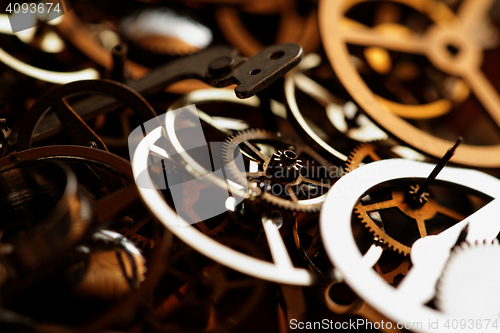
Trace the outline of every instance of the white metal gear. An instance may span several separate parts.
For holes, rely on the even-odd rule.
[[[437,285],[436,306],[442,311],[450,315],[461,317],[480,318],[498,318],[500,314],[500,285],[498,282],[500,279],[500,245],[497,239],[492,242],[475,244],[470,244],[466,242],[454,248]]]
[[[408,178],[425,179],[435,167],[431,164],[405,160],[392,159],[370,163],[345,175],[330,190],[320,215],[320,229],[326,253],[345,281],[356,294],[367,303],[389,319],[400,322],[412,322],[419,321],[427,323],[437,321],[444,324],[446,320],[450,321],[457,317],[437,310],[426,305],[428,302],[427,295],[430,291],[434,294],[437,280],[442,271],[438,259],[429,266],[423,265],[436,254],[436,248],[446,260],[446,255],[467,222],[474,219],[475,214],[439,235],[426,237],[422,239],[431,241],[435,239],[440,240],[427,247],[420,241],[421,246],[417,252],[412,247],[412,267],[407,275],[396,288],[390,285],[369,266],[364,263],[363,258],[352,231],[352,215],[359,198],[372,188],[389,181]],[[450,183],[462,188],[475,190],[493,198],[499,198],[498,179],[477,171],[449,167],[445,167],[437,177],[437,181]],[[477,224],[476,220],[476,235],[480,235],[483,229],[498,231],[496,223]],[[411,328],[417,332],[443,332],[443,326],[437,328],[430,325]],[[477,329],[464,329],[468,332],[477,332]],[[485,215],[490,216],[493,210],[488,210]],[[413,256],[414,252],[421,254],[419,258]],[[422,259],[417,266],[416,259]],[[483,330],[494,331],[492,327]],[[358,186],[352,187],[355,180]],[[492,206],[494,212],[497,206]],[[336,216],[333,222],[331,216]],[[452,244],[447,248],[451,240]]]

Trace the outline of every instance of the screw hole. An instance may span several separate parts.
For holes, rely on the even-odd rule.
[[[283,57],[285,53],[282,51],[277,51],[270,54],[269,58],[272,60],[276,60],[281,58]]]
[[[257,75],[261,73],[261,70],[259,69],[255,69],[251,71],[250,74],[253,75]]]
[[[454,56],[455,56],[460,52],[460,48],[457,47],[453,45],[449,44],[446,47],[449,52]]]
[[[286,150],[285,152],[284,150],[284,154],[287,158],[292,159],[296,159],[297,157],[296,153],[290,150]]]

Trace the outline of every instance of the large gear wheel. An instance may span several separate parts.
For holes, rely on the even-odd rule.
[[[455,15],[444,3],[433,1],[412,1],[394,0],[387,3],[392,5],[403,4],[422,15],[428,16],[431,24],[420,31],[415,31],[390,21],[371,28],[358,21],[348,18],[350,9],[365,2],[332,1],[324,0],[319,5],[320,28],[326,52],[337,75],[348,91],[373,121],[393,136],[419,150],[435,157],[440,157],[453,143],[449,137],[428,132],[416,126],[414,122],[408,120],[408,116],[402,116],[395,112],[394,103],[385,104],[369,86],[353,63],[350,51],[350,47],[372,50],[367,58],[392,60],[385,56],[387,50],[401,54],[416,56],[431,64],[436,70],[466,84],[460,84],[465,90],[469,89],[486,111],[481,119],[494,119],[489,121],[496,132],[500,123],[500,98],[492,83],[481,69],[484,55],[485,41],[475,37],[474,33],[488,18],[487,14],[491,6],[490,2],[477,7],[473,1],[463,1]],[[453,157],[452,162],[478,167],[498,167],[500,163],[500,145],[488,141],[479,146],[466,136],[465,141],[471,143],[462,145],[460,150]],[[439,107],[440,111],[432,116],[438,115],[447,110]],[[459,93],[466,98],[469,92]]]
[[[282,138],[279,134],[259,129],[248,129],[228,138],[223,148],[223,154],[225,162],[228,166],[228,170],[240,183],[249,182],[249,192],[248,199],[261,200],[272,205],[293,211],[314,212],[319,210],[329,188],[340,175],[341,169],[332,165],[311,148],[299,141],[294,139]],[[237,148],[241,149],[245,162],[246,170],[238,170],[232,162],[237,152]]]
[[[452,316],[471,318],[497,318],[500,314],[500,305],[498,301],[500,294],[500,287],[498,283],[500,276],[500,267],[499,263],[500,253],[500,243],[495,239],[492,243],[483,243],[475,244],[463,243],[452,250],[450,256],[437,285],[436,305],[442,311]]]

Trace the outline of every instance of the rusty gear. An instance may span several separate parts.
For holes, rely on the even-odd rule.
[[[388,200],[364,205],[360,202],[355,208],[356,214],[362,222],[370,231],[378,239],[388,248],[407,256],[410,252],[412,243],[419,238],[424,237],[428,235],[427,231],[426,222],[438,214],[446,216],[457,221],[463,220],[465,216],[439,204],[436,200],[429,198],[421,207],[415,208],[405,202],[405,192],[401,190],[391,190],[392,199]],[[388,234],[381,219],[377,218],[376,221],[372,217],[372,212],[378,212],[382,210],[392,208],[398,208],[400,212],[415,222],[418,230],[418,235],[411,235],[404,243],[400,241]],[[406,230],[405,233],[409,234],[411,230]]]

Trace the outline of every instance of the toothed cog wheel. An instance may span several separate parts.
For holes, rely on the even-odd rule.
[[[240,184],[248,183],[249,192],[247,198],[251,200],[261,200],[269,204],[293,211],[304,211],[311,212],[319,210],[328,190],[337,178],[341,176],[341,169],[331,164],[312,149],[297,139],[284,138],[277,134],[265,130],[255,129],[250,129],[229,137],[224,147],[223,156],[229,172],[237,179]],[[232,162],[240,150],[245,162],[245,170],[239,170]]]
[[[411,245],[418,239],[427,236],[429,226],[428,222],[439,214],[457,222],[466,218],[462,214],[440,204],[435,199],[430,198],[420,207],[415,208],[406,202],[404,190],[391,190],[391,199],[380,202],[376,202],[367,204],[359,203],[355,208],[355,212],[363,224],[369,229],[371,233],[387,247],[404,255],[409,255],[411,249]],[[384,218],[383,222],[379,212],[392,209],[392,214],[390,218]]]
[[[383,159],[394,158],[402,158],[419,161],[424,161],[425,157],[421,154],[410,148],[399,145],[395,145],[387,141],[375,141],[377,142],[363,143],[357,146],[350,154],[346,163],[346,173],[350,172],[366,163],[378,161]]]
[[[454,248],[446,265],[437,286],[437,294],[436,305],[442,311],[453,316],[467,318],[498,318],[500,315],[500,285],[498,282],[500,279],[500,244],[496,240],[492,243],[471,244],[465,243]]]
[[[441,205],[434,199],[429,199],[422,207],[414,208],[406,203],[405,198],[405,194],[403,190],[393,189],[390,194],[391,199],[381,202],[372,202],[370,196],[365,197],[371,203],[366,205],[360,203],[355,207],[355,211],[361,222],[369,229],[372,234],[388,248],[405,255],[409,254],[412,243],[421,237],[424,237],[428,235],[426,223],[438,214],[442,214],[456,221],[461,221],[462,215],[448,208]],[[377,161],[388,158],[399,158],[404,157],[407,159],[420,160],[424,159],[423,155],[409,148],[392,144],[386,141],[381,142],[363,143],[352,151],[346,164],[346,171],[351,172],[366,163]],[[382,210],[390,209],[392,208],[399,209],[399,212],[404,215],[412,221],[410,225],[402,226],[402,223],[398,223],[398,216],[383,220],[380,214]]]

